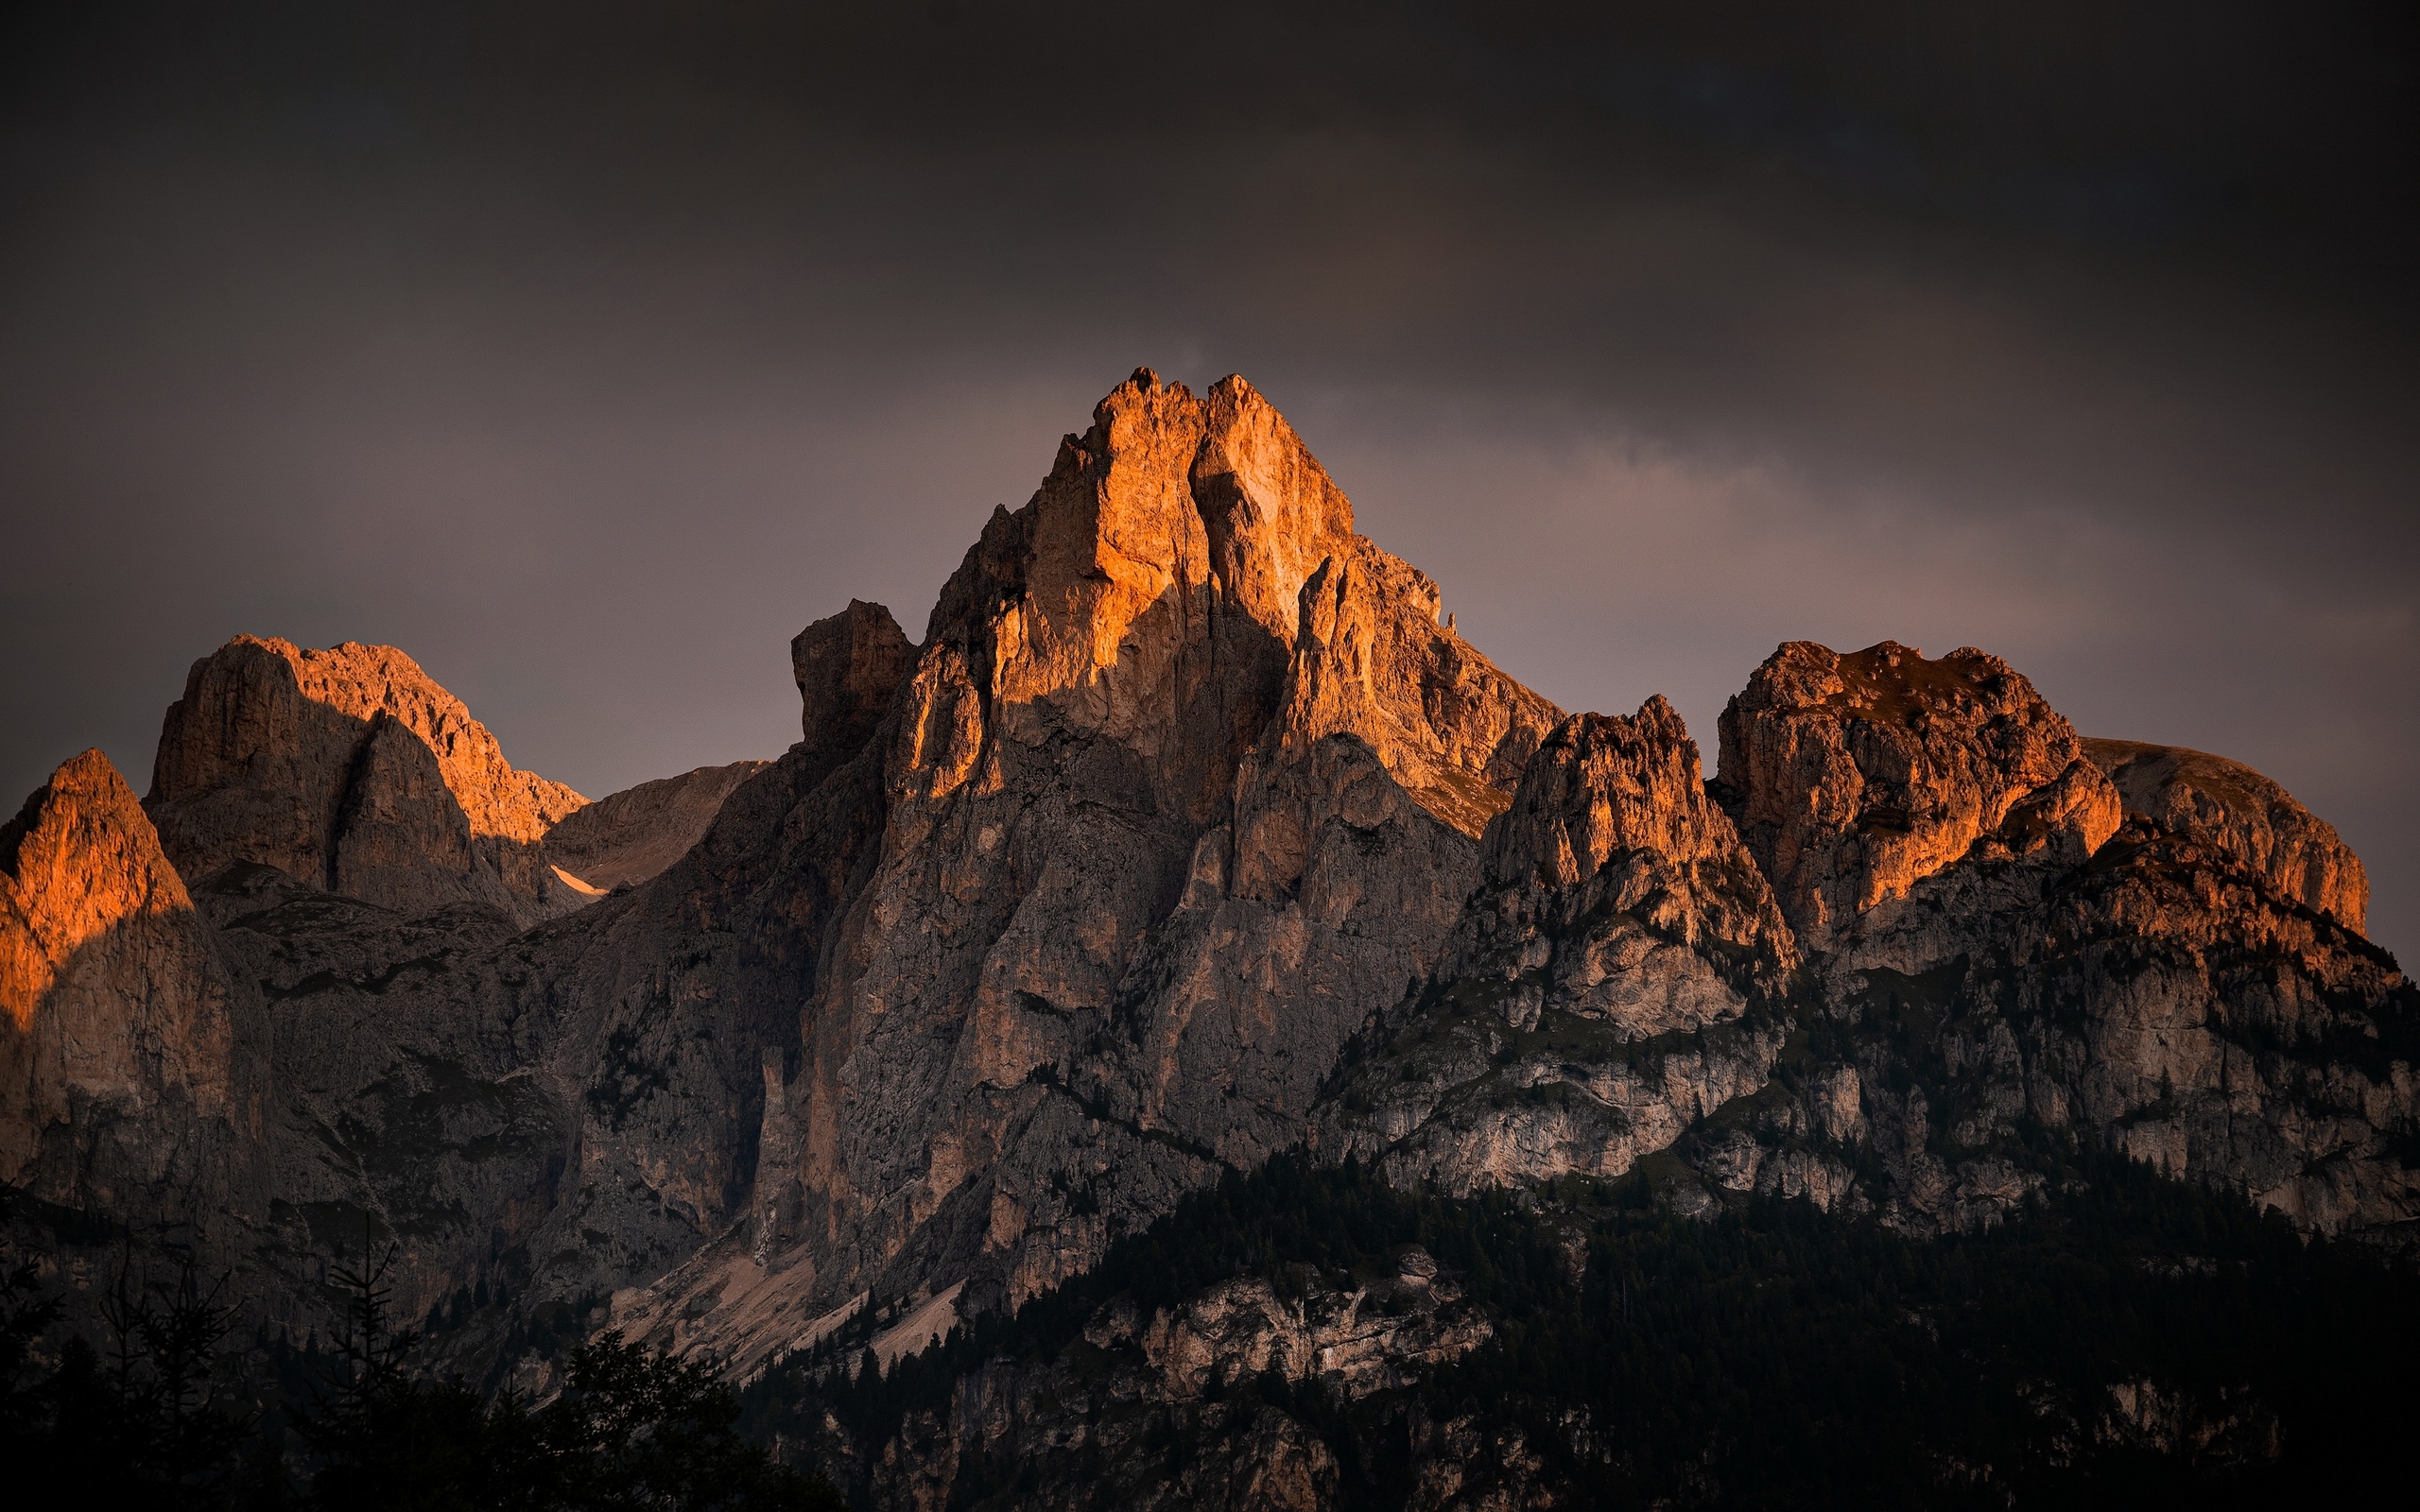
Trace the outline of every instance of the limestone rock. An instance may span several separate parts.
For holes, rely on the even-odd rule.
[[[197,1182],[230,1108],[231,1035],[227,987],[208,936],[140,805],[105,754],[90,749],[63,764],[0,833],[0,1179],[56,1203],[114,1213],[121,1221],[152,1215],[169,1188]]]
[[[393,648],[348,643],[326,650],[303,650],[287,642],[241,636],[192,666],[183,697],[168,710],[147,804],[167,853],[182,874],[198,881],[236,861],[271,866],[304,883],[410,911],[475,901],[527,923],[585,901],[556,879],[538,850],[549,827],[587,801],[569,788],[509,765],[493,735],[406,656]]]
[[[1107,1240],[1231,1165],[1250,1165],[1305,1136],[1321,1078],[1352,1031],[1433,965],[1477,871],[1477,830],[1509,797],[1522,760],[1560,714],[1438,625],[1433,587],[1352,532],[1351,507],[1285,421],[1238,378],[1199,397],[1145,370],[1108,395],[1021,511],[996,511],[941,595],[904,687],[850,768],[880,782],[879,843],[834,913],[804,1010],[799,1057],[768,1084],[756,1239],[733,1234],[667,1288],[706,1287],[743,1253],[790,1277],[801,1325],[856,1292],[967,1281],[968,1306],[1025,1297],[1083,1267]],[[700,1294],[697,1329],[716,1347],[717,1311]],[[844,644],[896,648],[852,619]],[[801,647],[843,644],[838,627],[801,639]]]
[[[1826,951],[1854,918],[1959,860],[2024,800],[2066,778],[2084,755],[2079,738],[2022,677],[2000,659],[1969,647],[1931,662],[1911,648],[1888,642],[1846,656],[1809,643],[1790,643],[1775,652],[1726,709],[1720,722],[1720,789],[1740,833],[1771,879],[1782,910],[1806,951]],[[2111,804],[2069,798],[2058,801],[2055,823],[2079,831],[2088,850],[2116,827]],[[2069,785],[2092,782],[2088,761]]]
[[[761,761],[743,761],[723,765],[700,767],[679,776],[644,782],[577,809],[561,818],[544,833],[543,858],[562,876],[597,893],[637,885],[666,870],[699,841],[735,788],[771,765]]]
[[[1379,1156],[1404,1176],[1438,1179],[1456,1192],[1548,1178],[1572,1171],[1616,1177],[1726,1103],[1762,1087],[1782,1040],[1772,1027],[1736,1024],[1754,1004],[1769,1018],[1784,1006],[1795,948],[1761,871],[1703,787],[1697,748],[1677,713],[1659,696],[1630,717],[1578,714],[1558,727],[1530,760],[1510,806],[1487,828],[1484,876],[1462,914],[1443,969],[1417,998],[1370,1035],[1324,1125],[1324,1138],[1343,1149]]]
[[[2085,753],[2113,781],[2127,812],[2231,855],[2247,869],[2265,878],[2276,894],[2329,916],[2357,935],[2364,930],[2368,888],[2365,868],[2331,826],[2309,813],[2277,783],[2241,764],[2190,749],[2118,740],[2086,739]]]
[[[791,649],[794,678],[801,696],[803,740],[808,752],[843,759],[862,747],[912,666],[915,651],[886,607],[853,599],[843,613],[812,624],[793,640]]]

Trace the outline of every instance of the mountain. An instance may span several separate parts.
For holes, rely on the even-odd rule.
[[[1120,1400],[1193,1443],[1209,1383],[1249,1375],[1392,1403],[1382,1422],[1535,1500],[1552,1483],[1402,1404],[1503,1349],[1559,1286],[1594,1286],[1596,1253],[1677,1253],[1777,1202],[1921,1272],[1943,1244],[2017,1244],[2048,1211],[2145,1177],[2387,1256],[2411,1250],[2420,993],[2361,932],[2367,885],[2350,850],[2273,782],[2221,757],[2078,734],[2014,667],[1985,652],[1783,645],[1722,714],[1716,778],[1670,705],[1570,715],[1511,679],[1440,617],[1436,585],[1355,530],[1351,505],[1280,414],[1236,376],[1199,395],[1143,369],[1107,395],[1021,510],[994,510],[913,642],[883,606],[855,601],[792,643],[803,738],[776,760],[704,768],[594,801],[508,763],[493,736],[399,650],[239,638],[193,667],[140,805],[97,752],[70,761],[0,838],[0,988],[8,995],[0,1177],[21,1193],[14,1242],[83,1288],[107,1252],[197,1253],[281,1337],[327,1332],[329,1257],[393,1245],[397,1301],[453,1366],[544,1390],[564,1344],[604,1329],[714,1358],[788,1403],[791,1442],[851,1464],[860,1494],[905,1505],[976,1494],[954,1467],[1010,1461],[1108,1419],[1024,1410],[976,1432],[983,1363],[925,1347],[1029,1316],[1072,1318],[1047,1347],[1152,1362]],[[1203,1201],[1277,1202],[1251,1175],[1274,1161],[1324,1182],[1402,1233],[1289,1281],[1300,1224],[1173,1291],[1118,1259]],[[1233,1504],[1343,1504],[1349,1444],[1305,1397],[1238,1422]],[[1545,1256],[1526,1292],[1410,1244],[1483,1229]],[[800,1405],[945,1363],[964,1390],[908,1412]],[[1684,1227],[1651,1242],[1623,1216],[1636,1202]],[[1211,1495],[1171,1469],[1143,1500]],[[1444,1205],[1405,1219],[1386,1191]]]

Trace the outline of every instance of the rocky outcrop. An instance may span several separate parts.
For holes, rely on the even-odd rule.
[[[2412,987],[2345,922],[2360,876],[2332,833],[2269,781],[2235,764],[2122,742],[2083,743],[2004,662],[1966,650],[1934,662],[1890,643],[1846,657],[1806,644],[1782,646],[1725,713],[1720,791],[1807,943],[1820,942],[1815,981],[1826,1018],[1846,1026],[1866,1085],[1866,1125],[1891,1174],[1885,1200],[1897,1219],[1925,1228],[1984,1222],[2029,1189],[2007,1157],[2024,1125],[2074,1127],[2194,1178],[2231,1188],[2321,1228],[2394,1230],[2420,1217],[2414,1177],[2395,1151],[2415,1125]]]
[[[1484,873],[1459,923],[1443,968],[1417,997],[1367,1037],[1328,1118],[1325,1138],[1341,1149],[1380,1157],[1403,1177],[1437,1178],[1455,1191],[1546,1179],[1573,1171],[1610,1177],[1673,1143],[1691,1125],[1762,1086],[1784,1038],[1775,1026],[1796,962],[1794,943],[1761,872],[1703,784],[1698,750],[1677,713],[1659,696],[1630,717],[1579,714],[1559,726],[1529,763],[1516,795],[1486,832]]]
[[[666,869],[700,839],[734,790],[770,765],[760,761],[744,761],[644,782],[575,810],[552,825],[544,834],[544,858],[565,885],[594,895],[634,885]]]
[[[1031,1359],[1000,1359],[965,1379],[944,1414],[913,1411],[890,1442],[859,1444],[834,1431],[817,1448],[867,1503],[886,1509],[946,1505],[956,1490],[1014,1477],[1017,1506],[1322,1508],[1344,1504],[1334,1422],[1308,1420],[1264,1401],[1270,1383],[1341,1407],[1403,1389],[1492,1339],[1490,1314],[1463,1299],[1461,1282],[1418,1246],[1407,1247],[1391,1276],[1356,1277],[1342,1288],[1306,1265],[1294,1267],[1282,1290],[1260,1279],[1240,1279],[1149,1311],[1123,1296],[1095,1309],[1067,1348]],[[1412,1408],[1420,1430],[1409,1466],[1432,1480],[1493,1481],[1485,1453],[1463,1456],[1454,1434]],[[1172,1442],[1219,1442],[1219,1453],[1167,1455]],[[1544,1479],[1530,1464],[1520,1482]]]
[[[916,651],[886,607],[853,599],[843,612],[814,623],[793,639],[791,650],[794,678],[802,701],[803,746],[809,754],[843,760],[863,747],[912,669]]]
[[[1853,919],[1948,867],[2016,816],[2018,829],[2007,842],[2026,846],[2070,833],[2087,855],[2117,825],[2117,803],[2072,730],[2006,662],[1969,647],[1934,662],[1896,643],[1844,655],[1809,643],[1787,644],[1764,663],[1721,716],[1720,782],[1725,805],[1765,872],[1804,950],[1831,951]]]
[[[556,878],[539,850],[548,828],[587,801],[569,788],[509,765],[493,735],[400,650],[349,643],[325,650],[304,650],[284,641],[241,636],[192,666],[183,696],[167,711],[147,807],[179,872],[199,881],[237,861],[270,866],[303,883],[411,913],[475,902],[525,924],[579,905],[586,897]]]
[[[121,1222],[159,1217],[164,1208],[183,1207],[186,1220],[203,1217],[203,1178],[231,1108],[231,1032],[227,986],[208,936],[135,797],[103,753],[91,749],[64,763],[0,833],[0,1179],[55,1204],[110,1214]]]
[[[2126,812],[2233,858],[2242,868],[2264,879],[2274,894],[2326,915],[2357,935],[2364,931],[2368,888],[2364,867],[2328,824],[2309,813],[2277,783],[2239,763],[2185,748],[2118,740],[2086,739],[2084,752],[2112,780]]]

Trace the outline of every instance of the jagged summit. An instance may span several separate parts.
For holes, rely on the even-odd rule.
[[[236,861],[268,865],[313,885],[409,911],[472,902],[528,922],[579,903],[537,854],[552,824],[588,801],[568,787],[510,765],[493,735],[402,650],[350,642],[322,651],[245,634],[192,665],[182,697],[166,712],[147,806],[178,869],[198,881]]]
[[[1106,395],[1020,509],[993,511],[912,643],[888,608],[856,599],[791,642],[801,739],[774,761],[702,768],[595,801],[507,764],[491,732],[398,650],[239,638],[198,663],[166,720],[151,796],[139,807],[97,754],[72,762],[0,838],[0,1156],[47,1200],[207,1215],[199,1241],[295,1337],[328,1322],[312,1259],[369,1229],[398,1243],[398,1307],[447,1317],[454,1359],[548,1384],[527,1340],[614,1328],[752,1373],[868,1310],[887,1332],[1024,1300],[1064,1281],[1189,1193],[1295,1145],[1458,1190],[1643,1174],[1683,1212],[1761,1193],[1862,1211],[1918,1235],[1992,1224],[2045,1179],[2028,1140],[2063,1130],[2285,1211],[2308,1228],[2394,1241],[2420,1221],[2412,986],[2360,931],[2362,874],[2335,833],[2256,772],[2192,751],[2082,738],[2016,669],[1986,652],[1781,645],[1721,715],[1718,781],[1671,706],[1565,715],[1439,622],[1436,584],[1355,530],[1352,505],[1279,412],[1239,377],[1197,393],[1143,369]]]
[[[1718,785],[1746,842],[1772,883],[1783,912],[1806,949],[1829,949],[1853,920],[1956,861],[2023,805],[2055,804],[2057,824],[2077,828],[2087,855],[2117,827],[2118,801],[2069,725],[2005,661],[1968,646],[1935,661],[1889,641],[1847,655],[1809,642],[1787,643],[1764,662],[1721,715]]]
[[[183,885],[133,794],[104,753],[93,748],[64,762],[0,833],[0,1179],[48,1200],[112,1211],[121,1220],[159,1216],[160,1188],[196,1180],[212,1126],[228,1112],[230,1028],[223,971]]]

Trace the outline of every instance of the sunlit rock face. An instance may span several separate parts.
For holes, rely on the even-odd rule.
[[[1786,644],[1769,659],[1721,715],[1720,778],[1733,819],[1772,882],[1784,913],[1807,951],[1831,951],[1852,920],[1956,862],[2014,817],[2012,843],[2071,834],[2086,855],[2116,828],[2118,802],[2071,729],[2006,662],[1969,647],[1934,662],[1896,643],[1844,656],[1807,642]]]
[[[790,1269],[800,1310],[821,1310],[862,1289],[968,1279],[971,1305],[1029,1295],[1089,1263],[1106,1240],[1230,1165],[1248,1165],[1304,1137],[1319,1086],[1347,1035],[1432,965],[1478,871],[1478,834],[1559,713],[1440,625],[1434,585],[1353,532],[1350,506],[1285,421],[1239,378],[1199,396],[1144,371],[1108,395],[1023,510],[996,512],[942,593],[890,713],[851,765],[879,791],[878,843],[836,917],[778,1078],[769,1069],[754,1219],[666,1290],[727,1286],[738,1259]],[[651,1317],[692,1309],[666,1297],[634,1303]]]
[[[147,806],[179,871],[198,881],[236,861],[270,866],[304,884],[410,913],[474,902],[525,924],[578,905],[584,898],[556,877],[538,850],[550,826],[587,802],[569,787],[510,766],[493,734],[400,650],[349,643],[325,650],[304,650],[284,641],[241,636],[192,667],[183,697],[168,710]]]
[[[155,1216],[168,1189],[181,1185],[199,1198],[231,1106],[231,1032],[227,987],[208,934],[135,797],[104,754],[91,749],[64,763],[0,833],[0,1179],[53,1203],[133,1217]]]

